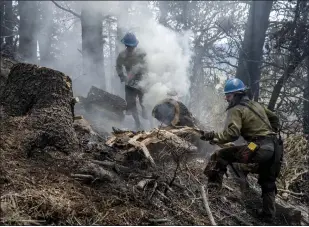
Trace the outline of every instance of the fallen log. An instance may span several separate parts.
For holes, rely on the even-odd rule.
[[[94,86],[92,86],[88,93],[87,97],[81,97],[83,96],[76,97],[77,101],[76,109],[80,112],[83,110],[87,113],[91,115],[93,114],[98,115],[102,115],[102,117],[104,117],[115,120],[120,121],[124,120],[125,114],[124,116],[124,111],[126,108],[126,101],[120,97],[118,96],[105,91]]]
[[[107,92],[94,86],[92,86],[88,93],[87,98],[87,102],[92,103],[96,103],[100,105],[102,105],[111,110],[120,111],[124,111],[126,108],[126,101],[120,97]]]

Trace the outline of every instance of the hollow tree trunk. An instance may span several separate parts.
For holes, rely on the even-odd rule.
[[[78,142],[73,127],[73,110],[74,106],[73,99],[72,84],[69,77],[58,71],[43,67],[40,68],[35,65],[19,63],[13,66],[7,80],[5,88],[0,95],[0,137],[4,140],[0,142],[2,148],[6,146],[16,146],[26,151],[29,156],[35,148],[43,149],[47,147],[52,147],[60,151],[67,153],[78,148],[77,146]]]

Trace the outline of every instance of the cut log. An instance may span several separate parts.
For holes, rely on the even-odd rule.
[[[120,110],[122,111],[126,109],[126,101],[120,97],[107,92],[94,86],[92,86],[87,96],[87,101],[91,103],[95,103],[103,105],[107,108],[109,107],[112,110]]]
[[[73,127],[74,107],[72,87],[71,79],[62,73],[51,69],[30,64],[19,63],[14,65],[9,75],[4,89],[0,96],[0,109],[2,109],[0,136],[3,136],[6,142],[10,141],[11,144],[23,146],[28,153],[37,148],[43,149],[48,146],[52,146],[59,150],[67,153],[78,148],[78,142]]]

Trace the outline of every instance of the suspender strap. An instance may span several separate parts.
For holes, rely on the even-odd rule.
[[[250,106],[245,102],[240,102],[239,104],[243,106],[245,106],[249,109],[257,116],[267,125],[272,132],[273,132],[273,129],[271,125],[267,122],[265,120],[263,117]]]

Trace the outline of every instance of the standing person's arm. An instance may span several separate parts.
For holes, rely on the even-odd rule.
[[[146,59],[146,53],[142,53],[141,56],[141,61],[140,65],[141,63],[140,72],[143,76],[144,75],[148,73],[148,63]]]
[[[121,82],[125,82],[127,78],[126,77],[123,72],[123,59],[120,54],[119,54],[116,60],[116,70],[117,74],[119,77],[121,81]]]

